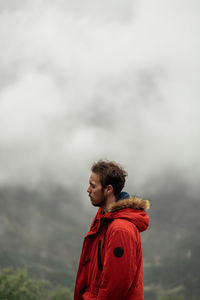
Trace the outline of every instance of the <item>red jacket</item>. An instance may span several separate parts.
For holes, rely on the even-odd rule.
[[[139,232],[146,230],[149,223],[149,218],[147,213],[143,210],[149,208],[149,201],[136,198],[129,198],[112,203],[108,213],[102,214],[102,208],[99,209],[92,223],[90,230],[84,240],[83,247],[78,270],[75,287],[74,300],[143,300],[143,274],[142,251],[141,241]]]

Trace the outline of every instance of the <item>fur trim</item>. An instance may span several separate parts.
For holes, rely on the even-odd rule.
[[[111,204],[108,209],[109,212],[111,212],[122,209],[123,208],[130,208],[137,209],[146,210],[150,208],[150,202],[147,200],[143,200],[143,199],[132,196],[128,199],[123,199],[116,202],[111,203]]]

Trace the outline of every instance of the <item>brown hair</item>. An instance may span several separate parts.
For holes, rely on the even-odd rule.
[[[127,173],[123,168],[123,167],[116,163],[112,161],[108,161],[98,160],[100,161],[94,163],[91,168],[91,171],[99,175],[100,177],[100,181],[102,185],[103,189],[109,184],[113,186],[114,193],[116,197],[118,197],[125,184],[125,178],[128,174]]]

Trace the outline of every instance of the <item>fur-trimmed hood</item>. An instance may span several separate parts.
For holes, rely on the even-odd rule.
[[[111,203],[108,210],[109,212],[113,212],[117,210],[119,210],[123,208],[129,208],[143,210],[148,210],[150,207],[150,202],[148,200],[144,200],[140,198],[132,196],[131,197],[127,199],[123,199],[116,202]]]
[[[144,200],[133,196],[127,199],[123,199],[116,202],[111,203],[108,209],[108,211],[104,216],[105,218],[112,219],[123,219],[127,220],[132,223],[137,227],[140,232],[144,231],[148,228],[149,222],[149,217],[145,210],[149,209],[150,205],[150,203],[148,200]]]

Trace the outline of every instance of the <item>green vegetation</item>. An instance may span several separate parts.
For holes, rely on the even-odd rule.
[[[40,299],[44,296],[45,286],[46,283],[42,281],[38,281],[31,279],[28,278],[26,269],[19,269],[15,270],[11,268],[9,269],[5,269],[1,271],[0,276],[0,299],[4,300],[36,300]]]
[[[72,300],[73,298],[71,289],[65,288],[59,288],[52,292],[50,288],[50,283],[46,281],[40,280],[40,281],[33,279],[29,278],[27,273],[27,269],[21,269],[19,268],[15,270],[12,268],[7,268],[0,271],[0,299],[3,300],[42,300],[46,299],[51,300]]]
[[[72,296],[73,298],[71,290],[68,288],[60,288],[58,289],[54,292],[52,298],[51,296],[51,300],[72,300]]]

